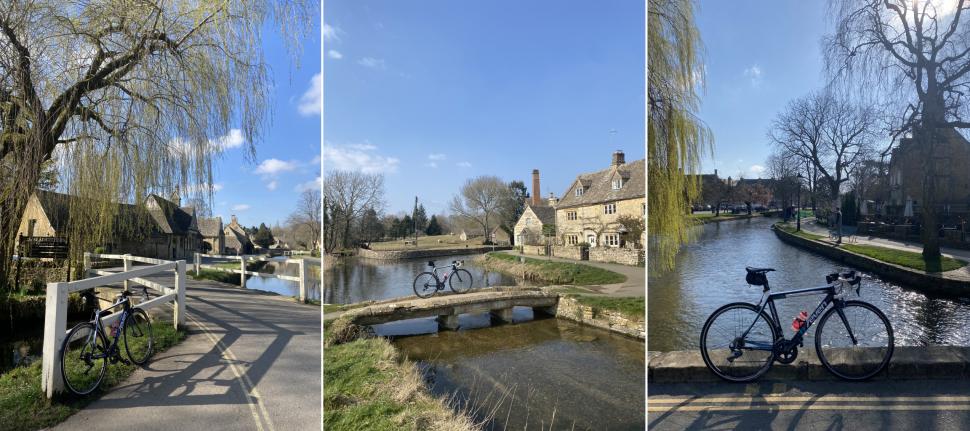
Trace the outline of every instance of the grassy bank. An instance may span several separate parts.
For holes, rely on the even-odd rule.
[[[196,275],[194,269],[186,269],[194,280],[211,280],[236,285],[240,285],[240,274],[236,273],[230,273],[212,269],[200,268],[199,275]],[[237,262],[219,262],[211,265],[217,267],[232,270],[238,270],[241,265]],[[268,263],[265,261],[254,261],[247,264],[247,271],[257,271]]]
[[[324,351],[324,427],[331,431],[353,430],[389,430],[412,429],[469,430],[481,429],[470,419],[455,412],[443,400],[434,398],[428,393],[422,376],[414,363],[402,357],[390,342],[383,338],[369,338],[328,346]],[[333,328],[343,323],[339,320],[325,324],[324,338],[330,340]]]
[[[574,299],[581,304],[592,308],[594,318],[604,311],[617,312],[628,319],[643,322],[645,314],[645,298],[641,296],[639,297],[610,297],[598,295],[570,294],[564,296]]]
[[[80,399],[65,395],[49,402],[41,389],[41,361],[38,360],[29,366],[15,369],[0,375],[0,428],[7,430],[34,430],[49,427],[61,422],[71,415],[85,406],[112,387],[123,381],[138,367],[137,365],[109,364],[99,390],[94,394]],[[180,342],[185,336],[184,331],[174,329],[171,321],[157,320],[152,322],[155,345],[155,355]],[[121,343],[124,356],[124,343]]]
[[[478,247],[482,246],[483,237],[475,237],[463,242],[458,235],[435,235],[433,236],[419,236],[416,244],[405,245],[403,240],[398,240],[378,242],[374,242],[370,244],[370,249],[378,251],[409,250],[424,250],[453,248],[474,247]],[[409,238],[408,241],[413,241],[415,238]]]
[[[721,213],[721,215],[717,216],[713,213],[695,213],[688,216],[693,222],[699,224],[714,223],[724,221],[743,219],[757,216],[757,214],[750,215],[746,214],[739,214]]]
[[[624,275],[604,269],[582,264],[554,261],[532,258],[522,258],[501,252],[493,252],[476,258],[479,263],[488,270],[498,271],[531,281],[552,284],[599,285],[621,283],[627,279]]]
[[[774,225],[775,227],[780,229],[788,233],[807,239],[814,240],[819,240],[827,238],[824,236],[810,233],[803,230],[801,231],[797,231],[795,226],[790,224],[779,222]]]
[[[842,244],[840,248],[886,262],[926,272],[944,272],[960,268],[967,265],[965,261],[947,257],[942,257],[939,262],[928,262],[923,258],[922,253],[869,245],[853,244]]]

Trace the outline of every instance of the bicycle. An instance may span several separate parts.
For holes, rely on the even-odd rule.
[[[465,262],[455,260],[448,265],[440,267],[435,267],[434,261],[429,261],[427,265],[433,269],[430,272],[426,271],[417,275],[413,283],[413,288],[416,295],[422,298],[428,298],[437,293],[437,291],[444,290],[446,281],[453,292],[458,293],[464,293],[471,289],[473,283],[473,279],[471,273],[464,269],[459,269]],[[444,274],[443,278],[438,278],[438,270],[447,268],[451,268],[451,271]]]
[[[858,381],[869,379],[884,369],[893,355],[894,345],[893,329],[886,315],[876,307],[864,301],[843,299],[848,290],[854,286],[858,296],[861,286],[861,277],[852,272],[827,274],[825,286],[801,289],[769,294],[770,289],[766,274],[775,269],[747,267],[746,281],[751,285],[763,286],[763,294],[758,304],[739,302],[728,304],[714,311],[704,324],[701,334],[700,347],[705,364],[713,373],[725,380],[733,382],[748,382],[756,379],[768,371],[775,361],[788,365],[796,360],[799,347],[803,347],[803,336],[817,319],[819,323],[815,333],[815,351],[821,362],[829,372],[845,380]],[[791,339],[784,338],[774,301],[788,297],[823,293],[825,296],[809,317],[804,311],[792,322],[795,333]],[[833,316],[839,317],[830,321]]]
[[[107,362],[142,365],[146,363],[153,352],[154,342],[150,319],[144,308],[132,307],[129,297],[133,294],[128,291],[122,291],[117,300],[107,309],[122,307],[121,316],[116,325],[111,325],[110,344],[102,320],[102,310],[99,305],[97,297],[89,290],[81,294],[85,300],[94,304],[93,320],[75,325],[68,333],[61,347],[61,372],[65,385],[70,392],[79,396],[88,395],[97,389],[104,377]],[[119,339],[123,342],[126,355],[129,360],[123,359]],[[143,289],[144,297],[147,298],[147,289]]]

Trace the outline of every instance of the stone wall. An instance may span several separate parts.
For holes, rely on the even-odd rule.
[[[555,313],[556,317],[565,319],[619,333],[642,340],[645,340],[645,325],[643,321],[632,320],[616,312],[605,310],[598,310],[594,311],[592,307],[580,304],[576,299],[565,296],[560,296]]]
[[[611,247],[592,247],[589,251],[589,261],[616,263],[634,266],[643,266],[645,263],[645,251],[641,249],[619,248]]]
[[[10,274],[10,284],[14,286],[21,286],[30,288],[34,290],[43,290],[47,283],[68,281],[68,269],[66,265],[56,264],[52,262],[37,261],[31,260],[22,262],[19,266],[15,264]],[[78,269],[71,267],[72,271]]]
[[[508,246],[488,246],[484,247],[475,247],[425,250],[403,250],[381,251],[365,249],[358,249],[356,254],[360,257],[381,260],[398,260],[457,255],[470,254],[479,254],[491,251],[508,250],[513,247]]]
[[[581,260],[581,248],[577,246],[552,246],[552,254],[553,256],[576,260]]]
[[[605,202],[584,206],[561,208],[556,208],[556,230],[557,240],[561,244],[568,244],[568,235],[577,235],[577,242],[587,242],[587,235],[595,235],[597,245],[605,244],[605,234],[618,234],[621,226],[617,221],[620,216],[644,217],[644,197],[611,202],[616,204],[616,213],[608,215],[604,213]],[[568,213],[575,212],[576,216],[575,220],[569,220]]]
[[[546,251],[548,247],[540,245],[522,245],[522,253],[528,255],[534,255],[543,256],[547,255]]]

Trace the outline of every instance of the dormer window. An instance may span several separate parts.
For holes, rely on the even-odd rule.
[[[624,183],[623,178],[619,177],[612,180],[612,188],[613,190],[617,190],[621,189]]]
[[[575,189],[575,196],[577,196],[578,197],[583,195],[584,191],[582,184]]]

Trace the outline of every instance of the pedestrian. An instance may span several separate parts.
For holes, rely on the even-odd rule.
[[[835,222],[837,230],[837,239],[836,243],[841,245],[842,239],[842,216],[840,208],[836,206],[835,213]]]

